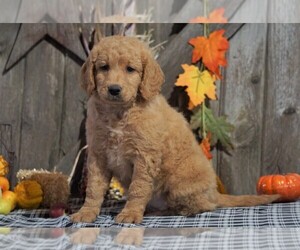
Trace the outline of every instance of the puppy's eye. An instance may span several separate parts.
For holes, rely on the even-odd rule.
[[[127,72],[131,73],[135,71],[135,69],[129,66],[126,67]]]
[[[102,71],[108,71],[109,69],[109,65],[103,65],[98,68]]]

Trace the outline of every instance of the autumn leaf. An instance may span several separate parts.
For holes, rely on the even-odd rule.
[[[212,145],[216,145],[218,141],[219,141],[224,148],[226,150],[233,149],[234,147],[230,139],[230,138],[229,134],[234,130],[234,126],[227,121],[225,116],[217,117],[215,117],[212,110],[206,107],[205,106],[204,114],[205,128],[205,132],[207,133],[211,133],[211,137],[210,144]],[[191,127],[192,129],[196,129],[200,127],[202,127],[203,121],[203,113],[201,109],[200,109],[192,116],[191,121]]]
[[[196,107],[195,106],[191,100],[189,100],[188,107],[189,110],[192,110]]]
[[[218,176],[216,176],[217,182],[217,189],[219,193],[224,194],[228,194],[228,193],[224,185],[221,180]]]
[[[226,23],[229,21],[224,17],[225,9],[223,8],[220,8],[216,9],[210,13],[208,18],[200,16],[190,20],[190,23]]]
[[[221,77],[219,66],[227,66],[227,61],[225,57],[225,54],[229,47],[229,43],[227,39],[223,36],[226,30],[218,30],[210,34],[208,38],[202,36],[190,39],[189,43],[194,47],[193,53],[192,62],[195,63],[202,59],[203,64],[207,67],[210,71],[218,76],[218,78],[222,78]]]
[[[186,90],[185,90],[188,94],[193,105],[196,106],[202,103],[204,100],[206,96],[212,100],[216,100],[216,87],[214,83],[215,81],[215,77],[210,74],[207,70],[200,72],[199,68],[193,65],[189,65],[185,64],[181,67],[186,71],[182,74],[180,74],[178,79],[176,83],[176,86],[187,86]]]
[[[200,145],[200,146],[202,150],[205,155],[209,160],[213,158],[212,154],[211,153],[211,147],[210,143],[211,133],[208,133],[206,137],[206,138],[203,139]]]

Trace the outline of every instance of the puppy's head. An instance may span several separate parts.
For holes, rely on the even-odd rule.
[[[164,81],[164,76],[160,67],[153,57],[149,49],[141,42],[135,38],[116,36],[104,38],[95,46],[81,70],[81,84],[90,96],[94,93],[104,102],[112,104],[121,104],[133,102],[137,100],[148,101],[160,92],[161,85]]]

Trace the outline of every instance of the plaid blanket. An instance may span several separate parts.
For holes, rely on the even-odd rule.
[[[217,209],[216,211],[199,214],[191,217],[179,216],[146,216],[140,225],[126,224],[116,224],[113,217],[120,212],[124,205],[125,201],[105,201],[102,207],[101,212],[94,223],[72,223],[67,215],[54,219],[49,218],[49,209],[25,210],[20,209],[12,212],[8,215],[0,215],[0,227],[27,228],[38,227],[42,228],[57,227],[73,227],[77,228],[88,227],[132,227],[141,226],[149,228],[178,228],[201,227],[215,228],[234,227],[253,227],[260,228],[264,227],[291,228],[300,227],[300,201],[287,203],[278,203],[254,207],[230,208]],[[71,211],[76,212],[82,205],[83,201],[79,199],[72,199],[70,202]]]
[[[71,241],[73,235],[79,232],[83,233],[88,228],[73,230],[71,228],[63,229],[31,229],[12,229],[8,235],[0,235],[0,245],[1,249],[8,249],[17,250],[21,249],[40,250],[76,249],[80,250],[101,249],[154,249],[165,250],[188,249],[208,249],[212,250],[219,249],[235,249],[239,250],[250,249],[291,250],[300,250],[300,228],[272,228],[268,229],[250,228],[204,228],[196,230],[189,228],[182,231],[179,229],[154,229],[146,229],[143,235],[139,235],[131,228],[105,228],[95,234],[95,238],[93,242],[76,244]],[[130,230],[124,233],[127,235],[126,241],[120,242],[120,236],[125,229]],[[54,230],[63,230],[58,236]],[[135,246],[132,244],[139,244],[134,241],[139,241],[141,245]],[[91,234],[91,231],[87,231],[85,235]]]
[[[252,207],[217,209],[216,211],[199,214],[192,217],[177,216],[151,217],[145,217],[141,225],[125,224],[118,224],[114,222],[114,216],[124,207],[124,201],[105,201],[100,214],[94,223],[72,223],[67,215],[54,219],[49,218],[49,213],[48,209],[30,210],[16,210],[6,216],[0,215],[0,249],[91,249],[91,242],[96,249],[197,249],[300,249],[300,202],[281,203]],[[73,212],[79,209],[82,204],[82,200],[72,199],[71,204]],[[84,241],[79,244],[73,244],[72,237],[76,232],[80,234],[75,237]],[[123,244],[142,244],[138,247]]]

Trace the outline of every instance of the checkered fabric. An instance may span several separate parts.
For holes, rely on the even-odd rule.
[[[216,211],[199,214],[191,217],[179,216],[146,216],[140,226],[151,228],[178,228],[201,227],[215,228],[216,227],[227,227],[231,228],[238,227],[254,227],[259,228],[266,227],[291,228],[300,227],[300,201],[287,203],[278,203],[253,207],[229,208],[217,209]],[[0,227],[12,227],[16,228],[33,227],[73,227],[77,228],[88,227],[134,227],[137,225],[125,224],[118,224],[114,222],[114,216],[120,212],[124,205],[125,201],[105,201],[101,210],[101,214],[99,215],[94,223],[71,223],[69,216],[64,216],[54,219],[49,218],[49,209],[26,210],[18,209],[5,216],[0,215]],[[72,199],[70,205],[72,211],[75,212],[82,206],[82,200],[78,199]]]
[[[103,205],[101,213],[94,223],[72,223],[67,215],[54,219],[49,218],[48,209],[30,210],[17,210],[5,216],[0,215],[0,249],[56,249],[165,249],[252,249],[300,249],[300,202],[281,203],[252,207],[217,209],[216,211],[203,213],[192,217],[177,216],[151,217],[145,217],[141,225],[123,224],[114,223],[114,216],[124,207],[124,201],[106,201]],[[73,234],[80,230],[96,230],[93,241],[93,246],[86,244],[79,244],[73,245],[71,239]],[[143,244],[139,247],[135,247],[121,244],[135,243],[136,230],[143,230],[141,234],[137,234]],[[82,206],[82,200],[72,199],[71,206],[74,213]],[[118,237],[125,229],[127,234],[121,243],[117,241]],[[87,231],[81,239],[92,237],[94,231]],[[9,227],[9,230],[2,227]]]
[[[158,249],[165,250],[188,249],[235,249],[239,250],[250,249],[291,250],[300,250],[300,228],[271,228],[267,229],[251,228],[185,228],[184,230],[178,229],[145,229],[141,235],[137,236],[133,228],[120,228],[102,229],[95,233],[95,238],[92,243],[76,243],[72,242],[72,235],[78,232],[69,228],[33,229],[22,229],[16,228],[5,234],[0,234],[0,245],[1,249],[8,249],[17,250],[21,249],[40,250],[79,249],[77,250],[92,249]],[[122,242],[117,239],[126,229],[130,231],[125,232],[127,236]],[[137,239],[142,244],[137,247],[132,245]],[[92,234],[89,230],[84,237],[88,237],[87,234]],[[77,230],[88,230],[86,228]]]

